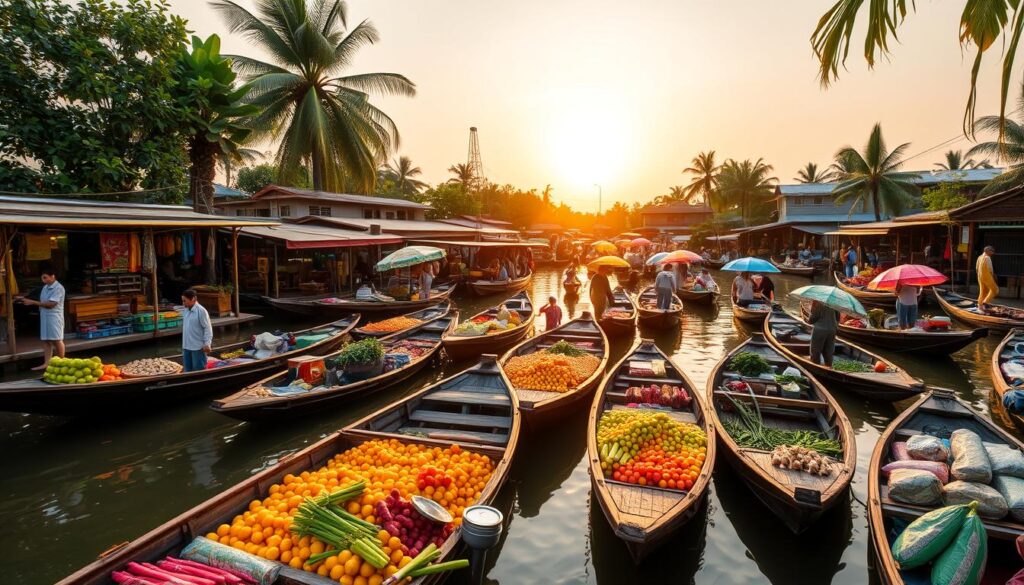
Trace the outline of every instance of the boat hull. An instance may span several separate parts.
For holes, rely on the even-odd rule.
[[[688,304],[692,304],[710,306],[717,304],[720,296],[720,292],[710,291],[677,290],[676,293],[680,300]]]
[[[780,272],[787,274],[811,278],[825,269],[821,265],[804,266],[787,266],[779,263],[772,259],[771,262]]]
[[[944,311],[952,317],[962,322],[978,327],[985,327],[991,332],[1007,332],[1015,328],[1024,327],[1024,320],[1018,320],[973,312],[957,306],[955,302],[966,302],[976,306],[976,302],[970,299],[943,289],[933,288],[934,296]]]
[[[735,318],[745,323],[761,325],[765,321],[770,311],[766,310],[753,310],[733,304],[732,307]]]
[[[339,315],[355,312],[363,314],[382,314],[405,313],[421,310],[448,299],[456,287],[456,284],[450,284],[443,288],[437,289],[429,299],[423,300],[397,301],[357,301],[352,297],[346,297],[352,299],[339,303],[328,303],[316,302],[325,296],[313,297],[281,298],[263,297],[264,302],[277,309],[303,315]]]
[[[532,281],[532,273],[527,276],[506,281],[470,281],[468,284],[473,293],[479,296],[485,296],[504,293],[511,293],[520,291],[526,289]]]
[[[1001,365],[1002,361],[1001,356],[1007,351],[1010,343],[1015,343],[1024,342],[1024,330],[1020,329],[1012,329],[1004,338],[993,352],[991,357],[990,374],[994,390],[999,398],[999,402],[1002,403],[1002,399],[1005,393],[1013,389],[1002,374]],[[1012,412],[1008,409],[1004,407],[1003,409],[1006,413],[1020,429],[1024,429],[1024,415]]]
[[[890,292],[886,292],[868,291],[857,287],[853,287],[843,282],[845,277],[838,272],[834,272],[834,276],[837,288],[855,297],[865,306],[894,310],[896,302],[896,297],[894,293]]]

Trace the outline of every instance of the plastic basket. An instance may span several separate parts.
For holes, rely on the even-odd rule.
[[[180,327],[182,322],[181,318],[178,319],[162,320],[155,326],[152,320],[144,323],[135,323],[132,329],[136,332],[151,332],[157,329],[166,329]]]
[[[83,332],[79,333],[78,337],[82,339],[94,339],[120,335],[132,332],[132,326],[125,326],[117,326],[107,327],[95,330]]]

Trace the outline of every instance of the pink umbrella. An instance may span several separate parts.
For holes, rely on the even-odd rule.
[[[699,263],[703,262],[703,258],[699,255],[693,252],[686,250],[677,250],[670,253],[658,261],[656,262],[659,264],[674,263],[687,263],[685,264]]]
[[[640,237],[641,238],[636,238],[631,241],[632,245],[637,246],[646,246],[651,244],[652,242],[646,238]]]
[[[922,265],[906,264],[891,268],[879,274],[866,287],[873,290],[895,290],[898,285],[929,286],[941,284],[947,281],[947,277],[939,272],[927,266]]]

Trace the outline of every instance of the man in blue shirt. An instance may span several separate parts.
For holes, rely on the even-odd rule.
[[[207,362],[206,355],[210,353],[213,336],[212,326],[208,312],[202,305],[198,303],[196,291],[190,288],[182,293],[182,305],[181,312],[183,316],[182,329],[182,343],[184,372],[204,370]]]

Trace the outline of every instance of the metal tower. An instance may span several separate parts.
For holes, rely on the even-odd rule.
[[[477,191],[486,183],[480,150],[477,128],[471,126],[470,133],[468,155],[468,159],[467,163],[473,175],[473,183],[471,191]]]

